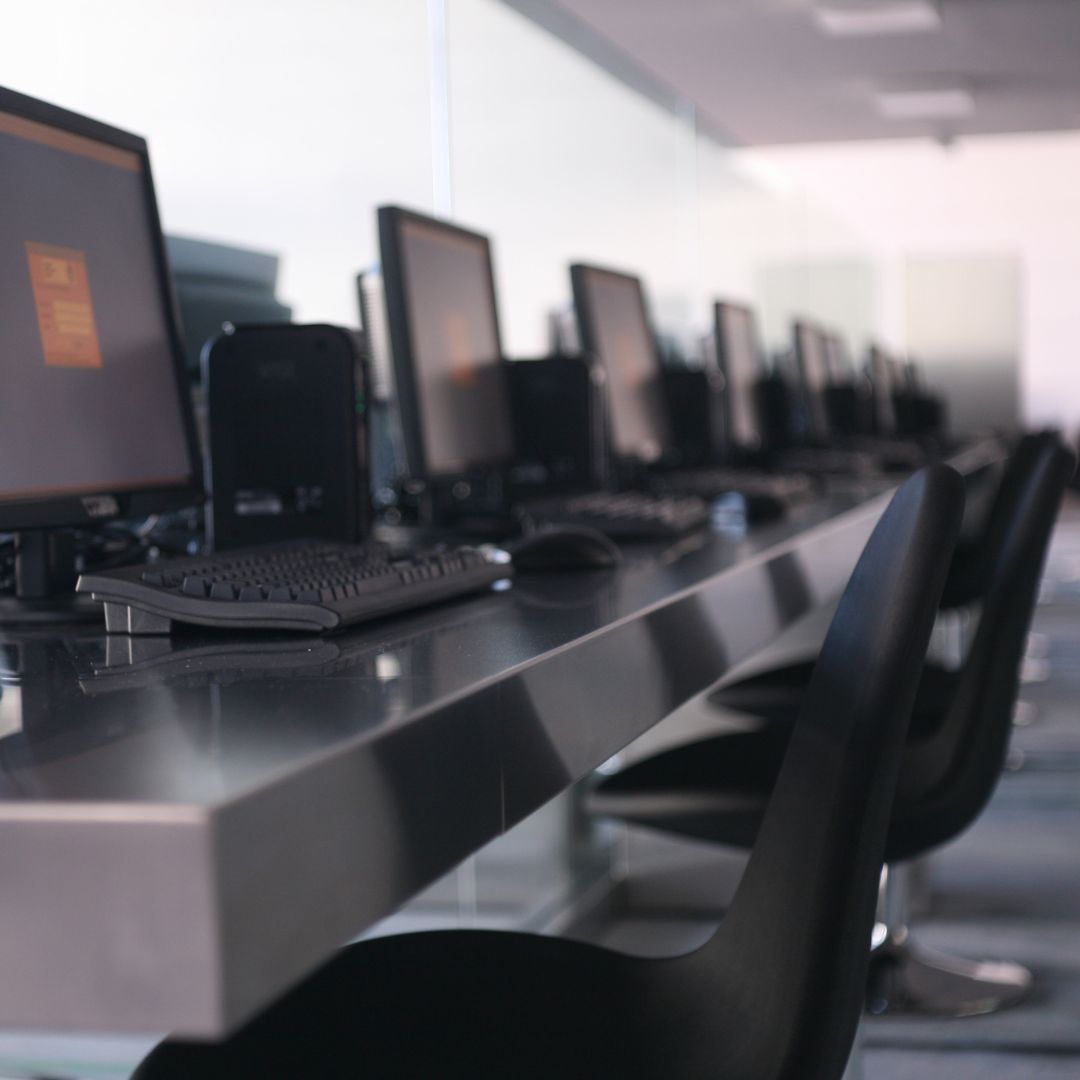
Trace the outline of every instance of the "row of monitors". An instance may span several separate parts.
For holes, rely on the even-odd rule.
[[[145,142],[142,138],[0,88],[0,346],[4,391],[0,403],[0,531],[46,528],[194,505],[202,499],[202,481],[181,336]],[[487,237],[400,209],[384,208],[379,217],[389,314],[410,468],[419,478],[452,473],[510,458],[511,440],[490,248]],[[660,367],[639,280],[597,267],[575,266],[572,281],[583,344],[606,368],[613,452],[650,461],[668,444],[671,435],[659,385]],[[761,373],[752,313],[728,304],[717,309],[736,440],[757,442],[749,389]]]
[[[382,207],[378,219],[388,322],[409,475],[428,480],[499,468],[512,460],[514,444],[490,240],[485,235],[399,207]],[[647,464],[658,460],[675,441],[662,383],[663,364],[657,349],[641,280],[633,275],[594,265],[576,264],[569,268],[580,347],[600,365],[606,389],[610,451],[618,460]],[[765,373],[754,314],[749,307],[720,301],[714,307],[716,362],[724,375],[726,428],[733,453],[756,451],[767,440],[756,400],[757,387]],[[824,401],[826,387],[852,382],[856,376],[840,337],[806,320],[794,323],[794,351],[798,386],[807,403],[809,435],[817,442],[828,443],[832,434]],[[899,389],[899,368],[880,350],[874,349],[871,378],[888,399]]]

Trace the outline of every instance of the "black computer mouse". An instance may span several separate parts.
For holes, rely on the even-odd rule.
[[[789,508],[787,501],[771,494],[754,492],[744,495],[746,519],[749,524],[762,524],[778,520],[786,516]]]
[[[591,528],[580,526],[552,526],[534,531],[506,545],[506,550],[510,553],[515,570],[519,572],[581,570],[613,568],[621,562],[621,553],[615,544],[604,534]]]

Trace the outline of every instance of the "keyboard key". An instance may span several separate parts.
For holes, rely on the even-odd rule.
[[[198,576],[184,576],[181,590],[185,595],[202,598],[206,596],[208,588],[208,584],[205,578]]]

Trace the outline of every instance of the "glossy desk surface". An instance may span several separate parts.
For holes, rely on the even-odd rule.
[[[354,936],[618,751],[802,616],[839,593],[888,496],[864,492],[820,498],[775,524],[740,537],[711,532],[673,545],[630,548],[624,565],[615,570],[522,576],[510,587],[330,637],[207,636],[140,640],[89,629],[64,636],[42,632],[0,635],[4,671],[0,718],[0,1026],[217,1034],[240,1022]]]

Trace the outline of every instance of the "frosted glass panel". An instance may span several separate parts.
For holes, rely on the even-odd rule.
[[[51,0],[46,4],[9,4],[0,41],[0,71],[4,85],[145,135],[149,139],[164,226],[168,231],[273,251],[283,256],[280,292],[299,320],[358,321],[353,274],[377,256],[373,206],[391,199],[429,207],[432,192],[429,59],[426,0],[227,0],[188,0],[176,4],[152,0]]]

